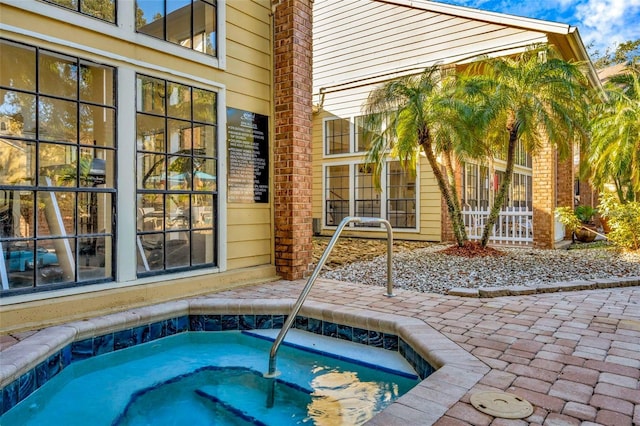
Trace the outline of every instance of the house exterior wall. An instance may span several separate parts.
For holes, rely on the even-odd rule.
[[[469,18],[444,14],[410,6],[407,2],[400,4],[370,0],[360,0],[338,3],[327,0],[315,0],[314,5],[314,54],[313,87],[315,110],[313,126],[313,217],[320,226],[322,235],[331,235],[336,226],[326,226],[323,196],[326,188],[325,171],[327,165],[363,162],[364,154],[325,155],[323,122],[330,117],[352,119],[363,114],[362,108],[370,91],[383,82],[395,77],[419,72],[436,63],[455,63],[500,50],[507,54],[532,43],[544,42],[548,39],[543,32],[526,30]],[[417,169],[418,204],[416,210],[416,227],[412,229],[395,228],[395,238],[430,241],[450,241],[446,213],[435,179],[426,158],[420,157]],[[358,230],[345,230],[345,235],[372,237],[384,237],[384,231]]]
[[[270,0],[218,0],[218,57],[212,57],[135,32],[132,2],[118,0],[117,25],[106,23],[44,2],[15,0],[0,3],[0,37],[115,67],[117,86],[117,228],[115,232],[115,281],[15,296],[8,294],[0,300],[1,331],[32,328],[67,320],[179,298],[275,278],[275,267],[273,219],[273,175],[270,169],[270,197],[267,203],[227,203],[226,173],[227,169],[226,108],[241,109],[268,117],[270,151],[274,140],[273,100],[272,6]],[[218,262],[216,267],[138,278],[136,272],[136,190],[135,73],[141,73],[216,92],[218,97],[218,205],[217,242]]]
[[[315,0],[314,5],[314,65],[313,80],[314,108],[313,139],[313,217],[322,235],[331,235],[336,226],[327,226],[325,198],[327,182],[324,176],[329,165],[364,162],[364,152],[327,155],[325,151],[324,122],[331,117],[351,120],[363,114],[363,106],[370,91],[382,83],[399,76],[418,73],[435,64],[465,64],[482,55],[505,56],[521,52],[529,46],[540,43],[553,43],[566,59],[586,60],[584,49],[571,26],[428,2],[401,0],[382,1],[359,0],[337,3],[330,0]],[[567,199],[566,188],[556,189],[555,173],[558,166],[553,150],[535,159],[533,168],[516,166],[516,172],[533,177],[533,206],[539,213],[534,215],[534,239],[542,238],[534,244],[544,247],[553,247],[555,226],[552,211],[559,202]],[[421,156],[419,164],[417,223],[415,229],[394,229],[396,238],[435,241],[452,241],[450,223],[432,172],[426,160]],[[345,233],[359,236],[382,237],[384,233],[358,229]],[[564,162],[561,176],[571,174],[571,164]],[[496,160],[495,165],[504,169],[504,161]],[[463,190],[459,174],[458,190]]]

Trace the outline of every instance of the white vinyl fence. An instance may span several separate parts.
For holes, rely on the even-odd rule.
[[[532,220],[533,212],[524,209],[516,208],[506,208],[501,211],[498,219],[494,226],[490,241],[494,243],[521,244],[528,244],[533,242],[533,231]],[[489,210],[475,210],[464,208],[462,212],[464,221],[468,236],[470,240],[481,240],[484,225],[489,215]]]

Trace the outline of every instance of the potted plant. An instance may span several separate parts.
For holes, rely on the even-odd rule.
[[[556,213],[561,223],[567,227],[569,231],[571,231],[574,239],[583,242],[592,242],[595,238],[597,234],[595,225],[593,221],[598,209],[585,205],[578,205],[573,210],[569,207],[560,207],[556,209]]]

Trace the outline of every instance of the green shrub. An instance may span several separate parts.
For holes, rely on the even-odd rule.
[[[600,215],[608,221],[611,231],[607,236],[611,242],[618,246],[633,250],[640,250],[640,202],[627,202],[623,204],[618,201],[612,194],[602,194],[599,209]]]

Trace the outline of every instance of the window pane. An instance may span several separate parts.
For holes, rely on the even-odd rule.
[[[136,9],[135,13],[136,17],[136,31],[159,38],[164,40],[164,2],[156,0],[136,0]]]
[[[0,185],[33,185],[35,181],[35,144],[27,142],[0,138]]]
[[[155,234],[145,234],[137,237],[137,246],[138,262],[137,271],[141,273],[160,270],[164,269],[164,235],[160,233]]]
[[[89,234],[99,234],[110,233],[112,229],[112,220],[111,222],[113,195],[109,193],[99,192],[79,192],[77,197],[78,199],[78,210],[77,215],[79,219],[78,230],[78,235]]]
[[[166,235],[166,244],[165,251],[166,267],[171,268],[186,267],[190,265],[190,256],[191,252],[189,235],[185,232],[173,232]]]
[[[165,201],[165,210],[167,214],[166,222],[167,229],[180,230],[188,229],[190,222],[189,216],[190,202],[190,195],[175,193],[173,194],[167,194]]]
[[[38,210],[37,236],[63,236],[75,234],[75,203],[76,197],[74,192],[64,191],[43,191],[38,193],[38,200],[40,204]]]
[[[193,142],[194,154],[212,157],[216,155],[216,127],[201,125],[194,128]]]
[[[80,62],[80,99],[87,102],[103,105],[113,106],[115,97],[114,86],[114,72],[113,68],[99,65],[84,61]]]
[[[193,120],[205,123],[216,123],[217,119],[216,112],[216,93],[210,91],[194,88],[193,91]]]
[[[110,22],[115,23],[115,0],[81,0],[80,11],[84,14],[91,16]]]
[[[191,0],[166,0],[167,15],[166,20],[166,31],[167,35],[166,40],[173,43],[181,45],[185,47],[191,47],[191,36],[192,32],[191,25]]]
[[[158,117],[141,114],[137,114],[137,149],[139,150],[157,152],[164,152],[165,150],[164,138],[165,124],[165,119],[162,117]]]
[[[39,80],[40,84],[39,88],[41,93],[49,94],[55,96],[70,99],[77,99],[77,91],[78,73],[77,60],[65,55],[47,52],[41,52],[39,62]]]
[[[213,224],[213,216],[214,204],[213,196],[208,194],[199,194],[197,195],[192,195],[192,210],[191,219],[193,228],[211,228]]]
[[[115,147],[115,113],[114,109],[82,104],[80,104],[80,144],[110,147]]]
[[[215,249],[214,232],[211,230],[200,230],[192,233],[192,265],[210,264],[215,262]]]
[[[77,148],[73,146],[53,144],[47,144],[41,143],[39,149],[39,167],[38,174],[40,179],[40,183],[46,186],[63,186],[68,187],[73,186],[77,186]]]
[[[35,48],[24,46],[4,40],[0,40],[0,50],[2,53],[2,61],[0,61],[0,85],[6,87],[30,91],[35,91],[36,87],[36,64]]]
[[[199,162],[198,169],[194,173],[193,182],[194,180],[193,190],[196,191],[213,192],[217,191],[216,178],[216,160],[204,160]]]
[[[28,94],[0,89],[0,135],[5,136],[11,136],[29,139],[35,139],[36,133],[36,96]]]
[[[375,135],[372,131],[366,128],[367,125],[365,116],[360,116],[355,118],[355,136],[356,152],[364,152],[368,151]]]
[[[325,139],[326,153],[331,154],[348,153],[350,149],[350,127],[349,120],[341,119],[334,119],[325,121]]]
[[[40,285],[67,282],[73,282],[75,278],[75,239],[53,239],[38,241],[37,247],[37,259],[35,271],[36,279],[36,285]]]
[[[355,215],[363,217],[380,217],[380,196],[373,183],[373,175],[371,166],[361,164],[356,166],[355,183]],[[379,226],[377,223],[373,226]]]
[[[165,96],[165,86],[164,81],[143,76],[139,76],[137,83],[138,92],[137,107],[137,111],[153,113],[161,115],[165,115],[165,106],[164,102]]]
[[[343,218],[349,215],[349,165],[342,165],[340,166],[331,166],[326,169],[326,193],[325,197],[326,207],[326,225],[332,226],[338,225]]]
[[[189,120],[191,119],[191,92],[189,87],[183,85],[172,83],[167,84],[167,91],[169,96],[168,103],[167,116]]]
[[[193,41],[192,45],[194,50],[206,53],[210,55],[216,55],[217,48],[216,33],[216,12],[215,7],[211,4],[196,0],[194,1],[193,34]]]
[[[189,121],[168,120],[168,144],[167,151],[170,153],[177,153],[190,154],[192,146],[192,135],[191,122]]]
[[[34,203],[34,193],[31,191],[22,191],[0,190],[0,237],[5,238],[25,238],[34,236],[34,220],[35,216]]]
[[[112,251],[111,246],[111,238],[107,237],[94,237],[90,238],[80,238],[78,241],[79,246],[78,251],[78,259],[79,263],[78,272],[78,281],[94,280],[107,278],[111,276],[110,260]]]
[[[168,156],[168,189],[183,190],[191,190],[192,162],[191,157],[187,156]]]
[[[96,186],[115,188],[115,183],[114,174],[115,176],[114,165],[115,151],[90,148],[80,148],[81,163],[80,166],[80,186],[85,187],[98,187]]]
[[[62,142],[77,142],[77,132],[78,128],[77,115],[77,103],[72,101],[68,101],[44,97],[40,97],[38,105],[39,115],[39,134],[41,139],[46,140]]]
[[[165,161],[166,159],[164,155],[144,154],[139,152],[138,157],[138,189],[164,189],[166,182],[166,165]]]

